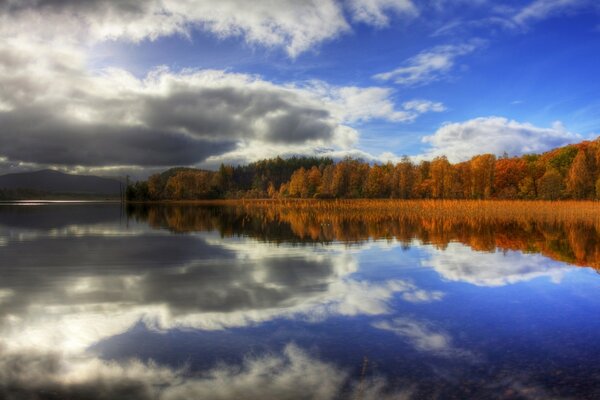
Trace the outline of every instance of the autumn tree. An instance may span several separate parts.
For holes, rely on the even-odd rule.
[[[222,192],[223,193],[229,193],[233,189],[234,185],[234,167],[229,165],[221,164],[215,178],[217,182],[216,183]]]
[[[455,190],[457,198],[467,199],[471,197],[471,183],[472,181],[471,166],[469,162],[462,162],[454,165],[455,175]]]
[[[366,197],[373,198],[378,198],[389,197],[389,181],[386,176],[387,175],[386,170],[383,166],[375,165],[369,169],[366,180],[364,186],[363,192]]]
[[[289,196],[289,183],[285,182],[287,183],[280,184],[282,185],[280,186],[278,196],[284,198]]]
[[[413,198],[431,198],[432,194],[432,181],[430,175],[431,166],[431,162],[425,160],[420,162],[416,169],[415,177],[416,177],[412,195]]]
[[[272,182],[269,182],[267,190],[267,193],[270,198],[276,198],[278,194],[278,192]]]
[[[519,193],[519,198],[524,199],[535,199],[537,196],[537,192],[536,183],[532,177],[528,175],[519,182],[519,187],[518,195]]]
[[[577,146],[570,145],[556,150],[551,152],[551,157],[548,161],[548,164],[563,176],[565,176],[570,168],[578,152]]]
[[[487,199],[491,197],[493,190],[493,186],[495,163],[495,156],[490,154],[484,154],[472,158],[470,162],[471,168],[471,193],[473,198],[478,199]]]
[[[306,177],[307,193],[307,197],[313,197],[316,193],[321,184],[321,172],[317,166],[313,166],[308,172]]]
[[[164,187],[160,174],[152,174],[148,179],[148,194],[150,199],[154,200],[158,200],[162,198],[163,191]]]
[[[527,169],[526,175],[519,183],[519,198],[526,199],[533,199],[538,198],[538,182],[546,171],[546,165],[539,155],[532,154],[528,154],[521,157],[523,161],[525,161]]]
[[[334,169],[332,183],[332,195],[335,197],[345,197],[348,191],[349,182],[348,169],[347,163],[342,161],[336,164]]]
[[[329,198],[333,197],[333,187],[334,173],[335,167],[332,165],[328,165],[323,168],[323,172],[322,172],[320,185],[317,190],[317,196],[321,198]]]
[[[538,187],[538,193],[539,197],[545,200],[555,200],[559,199],[562,193],[563,189],[563,179],[560,173],[554,168],[550,167],[545,173],[539,180]]]
[[[362,162],[359,160],[350,160],[348,172],[349,172],[348,183],[348,191],[347,196],[351,198],[359,198],[363,197],[363,191],[364,183],[367,179],[370,169],[369,164]]]
[[[519,183],[527,176],[527,163],[525,160],[518,158],[501,158],[496,161],[494,175],[494,192],[496,197],[504,199],[513,199],[518,197],[519,189]]]
[[[308,184],[306,170],[302,167],[292,174],[289,184],[288,189],[289,196],[294,197],[307,197],[308,193]]]
[[[397,180],[394,180],[394,184],[398,186],[397,187],[398,198],[404,199],[408,199],[412,197],[415,181],[415,167],[414,165],[407,156],[404,156],[401,161],[401,162],[397,164],[395,168],[395,172],[397,176]]]
[[[452,165],[448,162],[447,157],[444,156],[440,157],[436,157],[431,163],[431,179],[432,197],[440,199],[452,197],[453,187],[453,176]]]
[[[592,175],[589,168],[587,153],[582,149],[580,149],[577,154],[568,172],[566,184],[567,190],[574,199],[584,199],[590,196],[594,189],[594,185]]]

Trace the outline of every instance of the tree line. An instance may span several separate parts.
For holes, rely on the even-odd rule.
[[[549,200],[572,199],[600,199],[600,138],[594,141],[588,141],[555,149],[542,154],[531,154],[515,157],[484,154],[476,156],[467,161],[453,164],[444,156],[416,163],[404,156],[399,163],[372,164],[359,159],[348,158],[335,162],[330,158],[307,157],[278,158],[263,160],[243,166],[222,165],[215,171],[181,168],[171,169],[161,174],[152,175],[147,181],[141,181],[129,186],[127,192],[128,200],[181,200],[235,198],[379,198],[406,199],[538,199]]]

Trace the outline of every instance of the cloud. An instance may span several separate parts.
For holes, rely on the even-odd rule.
[[[559,263],[551,263],[543,256],[539,254],[526,254],[514,251],[486,253],[474,251],[467,247],[456,243],[450,243],[443,253],[432,251],[428,259],[422,261],[423,266],[432,268],[445,279],[450,281],[465,282],[478,286],[495,287],[524,282],[542,277],[547,278],[555,282],[559,282],[569,269]]]
[[[486,43],[478,38],[466,43],[455,45],[442,45],[426,50],[407,60],[403,66],[388,72],[381,73],[374,75],[375,79],[390,81],[400,85],[411,86],[428,84],[443,78],[454,68],[457,58],[471,53]]]
[[[0,170],[13,172],[51,167],[78,173],[125,173],[137,176],[175,165],[213,166],[215,162],[247,162],[275,154],[313,155],[327,148],[329,153],[352,153],[360,135],[353,125],[375,120],[410,123],[424,113],[444,111],[443,104],[425,100],[396,105],[394,90],[380,87],[334,86],[321,81],[273,83],[259,76],[219,70],[172,70],[158,66],[140,78],[120,68],[89,69],[94,44],[113,40],[137,42],[175,34],[192,35],[194,30],[205,30],[219,37],[241,37],[249,43],[286,50],[292,57],[351,29],[345,18],[379,26],[387,24],[389,14],[415,15],[416,9],[409,0],[398,0],[277,2],[225,0],[220,2],[151,0],[146,2],[96,0],[85,2],[70,0],[28,0],[0,2],[0,32],[4,39],[0,45],[0,121],[3,133],[0,137]]]
[[[73,0],[27,0],[0,2],[0,33],[6,36],[20,32],[23,26],[27,26],[28,35],[44,40],[78,41],[91,43],[112,40],[124,40],[136,42],[174,35],[191,36],[193,29],[207,32],[219,38],[239,37],[250,43],[270,48],[283,48],[289,56],[295,57],[317,45],[351,31],[351,27],[345,16],[346,11],[352,20],[380,27],[389,24],[389,13],[408,16],[416,15],[416,9],[410,0],[350,0],[343,2],[332,0],[311,0],[305,1],[283,0],[278,1],[258,0],[250,2],[242,0],[224,0],[216,2],[208,0],[152,0],[141,2],[133,0],[118,1],[102,0],[89,0],[84,2]]]
[[[14,351],[31,346],[41,350],[59,347],[66,353],[77,353],[106,338],[125,332],[140,321],[159,331],[180,328],[218,330],[234,327],[244,327],[280,318],[320,321],[333,316],[381,315],[391,312],[389,302],[397,295],[410,302],[440,301],[442,294],[421,289],[411,282],[400,280],[373,282],[358,280],[352,276],[358,269],[356,257],[340,245],[307,252],[306,249],[265,243],[246,238],[232,239],[224,243],[215,235],[205,232],[182,236],[151,229],[145,224],[132,223],[127,231],[114,229],[119,217],[113,208],[91,215],[81,208],[72,208],[57,213],[54,218],[42,218],[36,213],[23,213],[16,221],[7,216],[0,223],[3,257],[8,260],[6,276],[0,283],[0,334],[7,349]],[[49,268],[54,272],[50,275],[40,272]]]
[[[520,6],[502,5],[493,4],[486,0],[473,1],[465,5],[487,5],[491,12],[481,18],[466,20],[459,19],[450,22],[437,29],[432,36],[438,36],[453,33],[467,33],[473,29],[489,31],[495,27],[498,27],[505,30],[519,33],[526,32],[530,26],[537,22],[561,15],[574,15],[585,10],[597,11],[598,7],[593,1],[587,0],[534,0],[525,5]],[[440,5],[439,9],[446,11],[446,0],[438,0]]]
[[[446,107],[442,103],[438,102],[434,102],[427,100],[414,100],[403,103],[402,107],[406,110],[416,112],[421,114],[429,112],[442,112],[446,110]]]
[[[348,123],[365,122],[375,119],[382,119],[395,122],[412,122],[421,115],[430,112],[442,112],[446,110],[445,106],[441,103],[428,100],[416,99],[404,102],[398,110],[392,99],[394,95],[394,90],[390,88],[378,87],[358,87],[354,86],[338,87],[318,81],[312,81],[305,87],[311,92],[331,105],[332,114],[340,120]]]
[[[466,160],[478,154],[489,153],[500,155],[505,152],[511,155],[519,155],[529,153],[538,153],[579,141],[583,138],[579,135],[568,131],[558,122],[549,128],[541,128],[528,123],[523,123],[501,117],[491,116],[477,118],[458,123],[447,123],[443,125],[432,135],[423,137],[423,142],[428,143],[431,148],[425,151],[424,156],[430,158],[437,156],[446,155],[451,162],[457,162]]]
[[[57,352],[42,352],[34,349],[18,352],[0,351],[0,397],[12,399],[17,392],[20,398],[46,398],[41,394],[51,394],[52,398],[86,399],[91,400],[99,399],[164,400],[181,400],[193,398],[227,399],[304,399],[327,400],[339,398],[355,398],[360,393],[362,399],[406,399],[409,391],[392,392],[384,379],[367,378],[359,385],[346,370],[316,357],[295,345],[289,344],[281,352],[248,356],[239,364],[222,364],[203,371],[194,371],[184,367],[176,369],[151,362],[145,363],[135,360],[119,362],[102,360],[86,353],[70,356]]]
[[[405,14],[409,16],[416,16],[419,12],[411,0],[348,0],[348,8],[352,14],[352,18],[356,21],[365,23],[379,27],[384,27],[389,25],[389,16],[386,14],[391,11],[397,14]]]
[[[86,57],[76,48],[65,46],[47,47],[16,39],[0,44],[0,83],[5,89],[0,94],[0,102],[5,105],[0,115],[3,133],[0,137],[0,154],[6,163],[32,163],[72,167],[141,166],[148,167],[197,164],[211,157],[255,147],[272,147],[282,153],[294,149],[309,150],[322,147],[347,148],[356,143],[359,134],[348,124],[377,119],[409,123],[424,112],[439,111],[442,105],[395,108],[390,89],[374,87],[338,87],[319,82],[274,84],[258,76],[214,70],[184,70],[177,72],[164,68],[155,69],[141,79],[121,69],[109,68],[92,73],[85,69]],[[246,150],[245,159],[254,155]]]
[[[312,357],[297,347],[289,344],[282,353],[248,358],[240,365],[224,365],[200,372],[193,372],[182,368],[178,370],[150,363],[145,364],[135,360],[121,363],[102,361],[89,355],[70,358],[59,353],[30,351],[19,353],[0,354],[0,393],[11,398],[14,393],[9,388],[17,389],[23,398],[38,398],[38,393],[52,393],[54,397],[74,399],[91,399],[124,398],[140,400],[149,399],[169,400],[195,398],[228,399],[238,398],[242,392],[245,399],[278,398],[303,398],[330,399],[334,397],[348,377],[346,372],[336,366]],[[328,378],[323,382],[323,375]]]
[[[438,301],[444,298],[445,293],[440,291],[428,291],[419,289],[419,290],[410,291],[403,293],[402,298],[406,301],[415,303],[428,302]]]
[[[369,88],[349,87],[337,87],[314,81],[303,87],[326,102],[333,117],[350,125],[341,125],[336,131],[334,137],[331,142],[333,146],[308,144],[298,144],[292,147],[275,143],[253,142],[247,142],[230,151],[207,158],[203,166],[213,168],[223,163],[228,164],[242,164],[270,157],[274,154],[285,157],[304,155],[327,157],[337,160],[347,157],[358,158],[371,162],[399,161],[400,157],[390,153],[375,155],[359,149],[353,146],[359,139],[359,133],[351,126],[378,119],[401,123],[409,123],[414,121],[423,114],[433,112],[442,112],[446,110],[444,103],[420,99],[411,100],[403,103],[398,107],[391,101],[394,92],[388,88],[373,87]]]
[[[472,357],[471,353],[467,351],[454,346],[452,337],[447,332],[435,327],[430,323],[405,317],[400,317],[387,321],[380,321],[372,324],[375,328],[390,331],[399,336],[404,338],[413,345],[416,350],[444,357]]]
[[[428,0],[429,6],[433,9],[439,12],[447,12],[448,8],[465,7],[471,6],[472,7],[478,7],[489,4],[489,0]]]
[[[335,37],[350,30],[340,5],[332,0],[299,2],[288,0],[274,2],[266,1],[249,2],[237,0],[214,1],[200,0],[193,1],[151,0],[146,2],[97,0],[82,2],[73,0],[59,1],[44,1],[31,0],[20,2],[9,2],[0,7],[3,33],[11,33],[29,25],[29,35],[56,40],[99,42],[109,40],[128,40],[134,42],[177,34],[189,36],[194,29],[203,30],[221,38],[230,37],[241,37],[248,43],[271,47],[282,47],[293,57],[317,44]]]
[[[519,10],[512,18],[512,21],[519,26],[523,26],[529,23],[548,18],[557,14],[569,12],[590,4],[588,0],[534,0],[528,5]]]
[[[336,160],[341,160],[347,157],[364,160],[368,162],[382,162],[400,160],[400,158],[388,152],[378,155],[353,147],[345,146],[341,148],[330,146],[304,146],[302,145],[293,147],[259,143],[249,143],[232,151],[215,156],[211,156],[201,165],[206,168],[216,168],[222,163],[236,165],[242,165],[250,162],[272,157],[275,153],[284,158],[288,157],[305,155],[309,156],[326,157]],[[358,133],[352,129],[354,136],[350,134],[340,140],[345,140],[353,137],[358,139]],[[339,144],[344,143],[344,141],[336,143]]]
[[[47,215],[44,210],[24,210],[17,219],[6,213],[0,215],[0,234],[7,271],[0,284],[0,397],[6,397],[6,390],[16,390],[25,398],[41,393],[67,398],[187,399],[192,398],[311,398],[319,399],[354,398],[358,389],[365,399],[406,398],[408,392],[394,392],[382,378],[367,378],[358,385],[346,370],[320,359],[293,345],[286,346],[282,352],[249,355],[239,363],[219,364],[204,370],[193,370],[182,365],[175,368],[150,361],[101,359],[91,348],[99,342],[124,333],[141,320],[154,330],[185,329],[189,328],[211,330],[247,326],[279,318],[295,318],[315,322],[334,315],[381,315],[390,312],[389,301],[397,294],[414,294],[409,301],[428,301],[437,294],[421,296],[421,290],[412,283],[396,280],[373,283],[356,280],[352,275],[358,268],[356,257],[341,244],[307,251],[304,247],[265,243],[245,238],[231,238],[224,243],[216,232],[197,232],[187,235],[177,235],[131,220],[126,230],[118,227],[119,216],[114,207],[100,207],[90,213],[88,207],[73,206],[67,209],[57,208]],[[40,273],[52,268],[53,274]]]
[[[4,131],[0,141],[3,156],[10,160],[53,164],[99,166],[108,165],[167,165],[196,163],[213,154],[231,150],[241,140],[294,143],[313,141],[329,142],[340,125],[318,101],[292,89],[275,85],[252,76],[215,71],[185,71],[174,73],[164,69],[155,70],[143,79],[139,79],[122,70],[108,69],[96,74],[87,73],[78,52],[72,49],[22,48],[18,42],[0,47],[0,84],[7,88],[0,96],[11,109],[0,113],[0,121]]]

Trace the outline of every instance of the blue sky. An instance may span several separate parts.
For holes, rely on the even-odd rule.
[[[402,154],[421,159],[444,154],[456,162],[482,152],[518,154],[544,151],[553,147],[596,137],[600,132],[600,79],[600,7],[591,0],[467,1],[427,0],[221,1],[185,1],[113,2],[98,0],[88,2],[31,0],[0,5],[3,42],[0,46],[0,84],[9,89],[0,94],[0,121],[5,128],[0,135],[0,170],[11,171],[49,166],[77,172],[114,173],[127,170],[140,174],[174,165],[192,165],[211,168],[222,162],[241,163],[275,155],[320,154],[336,157],[351,155],[374,161],[396,161]]]

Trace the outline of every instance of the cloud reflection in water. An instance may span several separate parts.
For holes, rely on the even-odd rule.
[[[404,259],[399,250],[407,241],[366,241],[355,244],[293,240],[278,243],[247,235],[219,235],[213,228],[175,234],[162,229],[152,229],[144,222],[130,221],[127,227],[113,217],[86,220],[77,210],[71,222],[67,213],[53,223],[46,221],[37,229],[33,219],[0,219],[2,278],[0,284],[0,391],[4,397],[37,398],[34,393],[47,393],[47,398],[101,398],[186,399],[192,397],[231,398],[306,398],[329,399],[361,396],[365,398],[409,398],[413,387],[397,377],[392,386],[387,375],[368,374],[361,382],[349,366],[321,354],[317,342],[314,348],[293,344],[243,357],[241,362],[215,360],[204,369],[132,359],[103,359],[98,344],[126,334],[140,321],[152,331],[163,333],[180,330],[229,332],[232,328],[249,329],[271,323],[282,325],[284,320],[317,327],[334,319],[356,320],[368,330],[394,334],[395,341],[442,361],[477,362],[480,354],[467,348],[468,341],[457,337],[453,324],[439,324],[431,314],[417,315],[419,308],[440,305],[453,293],[442,291],[449,282],[465,282],[478,287],[500,287],[545,276],[558,283],[567,274],[567,265],[550,261],[541,255],[516,252],[478,252],[455,242],[440,249],[411,242],[417,249],[418,259]],[[398,268],[434,269],[447,282],[426,287],[404,274],[398,274]],[[381,275],[375,279],[361,263],[369,254],[377,255]]]

